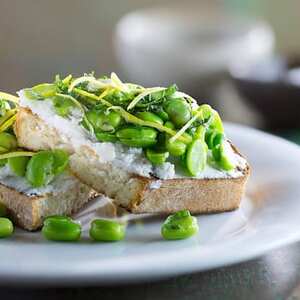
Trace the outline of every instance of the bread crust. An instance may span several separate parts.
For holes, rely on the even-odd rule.
[[[249,174],[249,167],[245,172],[244,176],[236,178],[224,179],[187,179],[189,178],[162,180],[160,188],[156,189],[151,188],[151,183],[156,180],[150,179],[146,181],[143,190],[140,191],[138,202],[133,202],[130,209],[133,213],[170,213],[187,208],[193,213],[209,213],[229,211],[233,210],[239,207],[245,189],[245,185]]]
[[[236,178],[227,178],[205,179],[187,178],[160,180],[161,185],[158,189],[153,188],[153,183],[158,179],[139,176],[128,172],[122,169],[117,169],[109,163],[101,164],[97,160],[88,149],[83,153],[79,153],[75,152],[71,141],[67,142],[65,138],[60,137],[58,133],[55,129],[50,127],[36,115],[35,115],[28,109],[22,109],[18,112],[14,129],[19,142],[20,146],[33,150],[52,149],[59,147],[68,151],[72,154],[70,164],[73,173],[83,182],[90,186],[98,192],[103,193],[112,198],[116,204],[125,208],[134,213],[169,213],[177,211],[181,209],[188,209],[193,213],[208,213],[228,211],[233,210],[239,207],[245,188],[246,183],[250,173],[250,169],[248,163],[243,171],[243,176]],[[238,150],[232,145],[233,149],[239,154]]]

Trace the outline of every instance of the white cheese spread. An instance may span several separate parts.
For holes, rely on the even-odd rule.
[[[77,183],[76,179],[66,173],[57,176],[51,183],[46,186],[37,188],[32,187],[27,181],[26,178],[17,176],[12,172],[7,164],[0,169],[0,183],[6,186],[14,189],[29,196],[33,196],[37,195],[39,196],[51,193],[51,194],[55,195],[59,193],[67,191],[69,188]]]
[[[162,183],[162,181],[160,180],[154,180],[156,181],[152,181],[149,187],[151,188],[149,189],[159,189],[161,187]]]

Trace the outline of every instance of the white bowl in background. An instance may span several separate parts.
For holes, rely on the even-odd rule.
[[[150,86],[159,85],[165,85],[175,82],[183,89],[190,92],[201,87],[205,89],[214,84],[225,75],[232,64],[238,61],[247,64],[263,59],[271,54],[273,50],[274,40],[273,32],[268,25],[261,21],[238,18],[228,15],[224,11],[201,5],[189,5],[183,6],[173,5],[169,7],[160,7],[135,11],[123,17],[118,23],[115,34],[115,52],[124,72],[124,76],[129,80]]]

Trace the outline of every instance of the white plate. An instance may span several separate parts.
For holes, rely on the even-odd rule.
[[[282,246],[300,239],[300,180],[299,176],[300,164],[300,147],[281,139],[249,128],[228,124],[227,129],[228,135],[248,158],[252,167],[252,175],[247,190],[247,194],[239,210],[232,212],[198,217],[200,231],[198,235],[190,239],[182,241],[163,241],[160,235],[160,228],[163,218],[155,217],[142,219],[131,224],[125,241],[117,243],[107,243],[99,244],[90,242],[86,236],[80,243],[73,244],[48,242],[42,239],[40,233],[26,233],[20,230],[16,232],[13,238],[0,241],[0,283],[20,284],[75,285],[116,283],[138,281],[165,277],[190,272],[200,271],[244,261],[264,253],[276,247]]]

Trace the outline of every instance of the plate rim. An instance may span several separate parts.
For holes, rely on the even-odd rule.
[[[43,269],[38,270],[31,270],[26,272],[21,269],[17,272],[12,270],[7,270],[0,268],[0,285],[4,285],[37,286],[75,286],[96,285],[121,284],[146,281],[171,277],[189,273],[201,272],[221,267],[228,266],[251,260],[264,255],[270,251],[291,244],[300,240],[300,231],[291,233],[291,234],[267,244],[257,245],[259,246],[250,248],[245,252],[239,251],[230,256],[217,257],[215,261],[211,261],[205,264],[202,260],[197,260],[197,256],[201,258],[194,247],[184,249],[181,253],[186,257],[189,256],[189,260],[184,263],[178,261],[178,255],[177,251],[169,251],[156,256],[156,262],[153,262],[153,256],[151,259],[151,254],[142,254],[136,256],[137,260],[130,266],[130,270],[124,270],[124,261],[129,257],[116,258],[116,261],[123,262],[122,266],[117,273],[115,269],[110,272],[101,272],[101,262],[93,265],[91,261],[88,268],[77,268],[63,272],[59,267],[57,272],[48,272]],[[269,139],[277,140],[278,142],[287,144],[292,147],[300,153],[300,147],[295,144],[277,136],[246,126],[232,123],[226,123],[226,127],[232,131],[245,130]],[[167,258],[168,256],[168,268],[162,268],[161,261]],[[232,247],[237,244],[229,241],[224,243],[225,246]],[[141,262],[146,262],[141,268]]]

